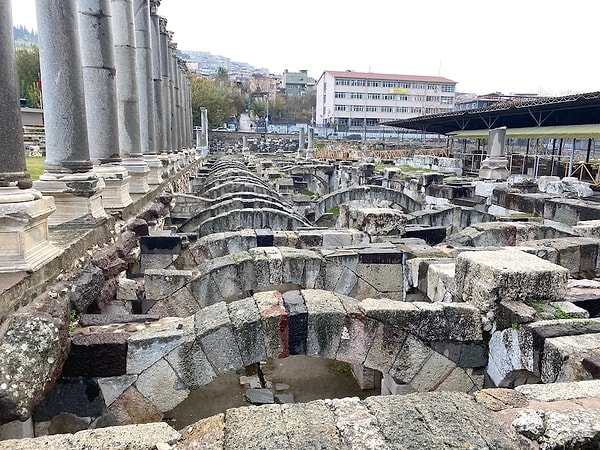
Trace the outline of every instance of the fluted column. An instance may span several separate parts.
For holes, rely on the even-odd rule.
[[[205,157],[209,154],[208,139],[208,129],[207,108],[202,107],[204,108],[200,108],[200,126],[197,130],[196,137],[196,150],[197,154],[201,157]],[[244,147],[247,147],[247,143],[248,142],[244,141]],[[244,134],[244,140],[246,137]]]
[[[59,250],[50,244],[48,238],[48,218],[55,210],[53,197],[45,197],[38,191],[31,189],[32,183],[26,168],[19,94],[19,83],[17,74],[13,33],[11,2],[0,2],[0,78],[0,153],[4,162],[0,166],[0,245],[0,272],[34,271],[59,254]]]
[[[101,195],[104,183],[92,170],[93,166],[90,159],[83,82],[83,75],[76,0],[66,0],[59,2],[51,0],[36,0],[41,72],[42,80],[46,143],[45,172],[33,186],[44,194],[54,196],[56,211],[49,219],[49,225],[53,226],[70,227],[95,226],[106,220],[107,216],[102,206]]]
[[[130,176],[122,164],[119,142],[118,115],[115,76],[115,63],[110,4],[109,0],[78,0],[80,36],[81,40],[83,77],[90,157],[94,166],[94,171],[104,180],[105,186],[102,196],[103,207],[109,209],[121,209],[133,203],[129,193]]]
[[[140,130],[137,75],[136,71],[137,63],[136,58],[135,35],[133,15],[133,0],[110,0],[112,11],[112,19],[115,53],[117,97],[119,132],[119,142],[121,150],[125,156],[123,164],[131,176],[130,193],[142,194],[149,192],[148,177],[149,170],[148,165],[143,158]]]
[[[156,119],[154,96],[154,83],[152,59],[152,46],[150,12],[149,0],[134,0],[134,17],[136,50],[137,66],[138,95],[140,127],[140,134],[143,157],[149,167],[148,182],[151,186],[162,183],[162,163],[157,159],[156,144],[156,135],[155,131]]]

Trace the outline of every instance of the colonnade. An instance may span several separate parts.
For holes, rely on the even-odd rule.
[[[190,84],[185,63],[179,59],[166,19],[158,15],[159,0],[36,0],[46,144],[46,157],[43,174],[33,183],[26,169],[10,2],[0,2],[0,98],[0,151],[4,160],[0,168],[0,272],[36,270],[59,252],[48,242],[48,228],[91,228],[104,223],[111,211],[122,209],[132,203],[132,195],[147,193],[194,159]]]

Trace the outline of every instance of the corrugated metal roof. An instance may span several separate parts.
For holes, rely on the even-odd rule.
[[[588,124],[586,125],[570,125],[560,126],[538,127],[530,127],[506,129],[506,138],[600,138],[600,124]],[[489,130],[479,129],[481,130],[463,130],[450,132],[446,134],[451,137],[464,138],[487,138],[489,134]]]
[[[366,72],[344,71],[337,71],[325,70],[324,73],[328,73],[337,78],[354,78],[390,80],[420,82],[434,82],[441,83],[456,84],[457,82],[443,77],[435,76],[406,75],[398,74],[387,74]]]

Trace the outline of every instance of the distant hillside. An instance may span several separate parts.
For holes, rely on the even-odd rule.
[[[38,44],[38,35],[32,29],[31,31],[21,25],[13,28],[14,39],[16,47],[20,48],[25,47],[30,47]]]

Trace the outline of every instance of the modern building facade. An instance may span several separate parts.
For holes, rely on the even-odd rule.
[[[306,70],[301,70],[298,72],[290,72],[286,69],[282,75],[281,80],[280,88],[286,96],[302,96],[306,95],[307,91],[311,84],[312,79],[310,79]]]
[[[457,82],[443,77],[355,72],[351,71],[324,71],[316,85],[317,92],[315,126],[333,129],[340,132],[356,132],[365,133],[380,129],[379,124],[391,121],[431,114],[437,114],[453,111],[456,98],[456,86]]]

